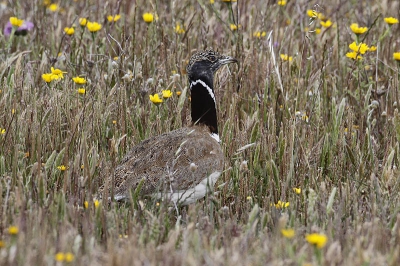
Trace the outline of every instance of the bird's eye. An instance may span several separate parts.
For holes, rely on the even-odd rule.
[[[209,57],[210,61],[214,62],[216,59],[216,57],[215,56],[211,56]]]

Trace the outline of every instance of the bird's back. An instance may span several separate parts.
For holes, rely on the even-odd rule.
[[[139,184],[143,179],[140,195],[160,195],[160,192],[173,193],[177,192],[182,193],[195,187],[214,173],[221,173],[223,169],[224,157],[220,146],[217,140],[212,137],[207,127],[201,126],[194,126],[180,129],[147,139],[135,146],[124,158],[114,172],[115,191],[114,196],[117,200],[127,199],[132,190],[135,190]],[[214,185],[216,178],[210,181],[210,185]]]

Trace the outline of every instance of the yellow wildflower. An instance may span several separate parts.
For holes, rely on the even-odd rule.
[[[73,35],[75,31],[73,27],[66,27],[65,26],[64,31],[67,35]]]
[[[87,22],[86,26],[90,32],[95,32],[99,31],[102,27],[102,25],[96,22],[89,22],[91,21]]]
[[[5,246],[5,242],[1,240],[0,241],[0,248],[6,247]]]
[[[295,230],[293,229],[288,228],[290,229],[281,229],[281,233],[284,237],[289,238],[289,239],[294,237],[295,235]]]
[[[94,200],[94,204],[95,208],[98,208],[100,204],[99,200],[95,199],[97,200]]]
[[[79,20],[79,24],[83,27],[85,27],[87,23],[88,22],[86,18],[80,18]]]
[[[222,2],[227,2],[225,3],[233,2],[237,2],[237,0],[222,0]]]
[[[253,36],[257,38],[265,37],[266,36],[266,32],[262,32],[259,31],[255,32],[254,32]]]
[[[368,28],[366,27],[359,27],[357,23],[354,23],[350,25],[350,28],[354,33],[358,35],[361,34],[366,33],[364,32],[368,31]]]
[[[276,3],[280,6],[284,6],[288,3],[284,0],[281,0]]]
[[[177,34],[181,34],[185,33],[185,31],[181,25],[180,24],[176,24],[175,31]]]
[[[375,46],[370,46],[368,51],[373,52],[377,50],[377,47]]]
[[[400,52],[397,52],[393,53],[393,58],[398,61],[400,61]]]
[[[57,166],[57,169],[61,171],[64,171],[68,168],[64,165],[59,165],[61,166]]]
[[[252,200],[252,197],[251,196],[247,196],[246,199],[248,200]]]
[[[65,77],[62,75],[68,73],[66,72],[65,72],[59,69],[54,69],[52,66],[51,69],[51,74],[58,76],[58,78],[62,79]]]
[[[78,84],[86,84],[86,79],[84,78],[82,78],[78,76],[73,78],[72,78],[75,83]]]
[[[240,23],[239,25],[234,24],[230,24],[230,28],[233,32],[234,31],[241,27]]]
[[[1,128],[0,129],[0,134],[3,135],[6,133],[6,130]]]
[[[118,21],[121,17],[122,16],[118,14],[113,16],[111,15],[107,16],[107,20],[110,22],[114,22]]]
[[[355,42],[354,42],[349,45],[349,47],[350,49],[355,52],[359,52],[361,54],[365,54],[369,49],[368,45],[364,43],[361,43],[357,45]]]
[[[18,27],[22,26],[22,25],[24,22],[24,20],[19,19],[16,17],[10,17],[9,22],[10,22],[12,26]]]
[[[357,52],[348,52],[347,54],[346,52],[346,57],[353,59],[362,59],[362,56],[358,55],[357,56]]]
[[[301,194],[301,188],[293,188],[293,191],[297,194]]]
[[[284,61],[292,61],[293,59],[293,57],[291,56],[286,55],[288,54],[280,54],[281,59]]]
[[[332,26],[332,24],[331,20],[327,20],[324,22],[325,21],[320,21],[321,26],[326,27],[324,28],[328,28]]]
[[[316,246],[316,247],[320,249],[324,247],[326,244],[327,240],[328,240],[326,235],[322,234],[312,233],[314,234],[307,234],[306,237],[307,242],[311,244]]]
[[[43,74],[42,75],[42,79],[48,83],[54,80],[56,80],[60,78],[60,76],[52,73],[45,73]]]
[[[274,203],[274,205],[276,209],[281,209],[289,207],[290,203],[288,202],[284,202],[279,200],[275,205]]]
[[[214,0],[210,0],[210,4],[214,4]]]
[[[80,88],[77,90],[78,94],[86,94],[86,92],[85,88]]]
[[[144,21],[147,23],[150,23],[154,21],[154,15],[151,13],[144,13],[142,16]]]
[[[85,209],[87,209],[89,205],[88,206],[88,201],[84,201],[84,205]]]
[[[61,252],[59,252],[55,254],[55,260],[59,262],[63,262],[65,259],[65,254]]]
[[[55,12],[59,10],[59,8],[58,4],[54,3],[51,4],[47,7],[50,11]]]
[[[65,252],[65,261],[68,262],[72,262],[74,260],[74,256],[71,252],[67,252],[66,254]]]
[[[323,20],[323,21],[327,19],[326,18],[324,14],[322,13],[317,13],[317,15],[318,19]]]
[[[171,97],[172,95],[172,94],[171,90],[163,90],[162,93],[163,98],[166,99]]]
[[[182,95],[181,94],[181,91],[177,91],[176,94],[178,96]]]
[[[8,229],[8,233],[11,235],[17,235],[19,232],[19,228],[16,226],[10,226]]]
[[[397,18],[391,17],[388,17],[384,18],[384,20],[387,24],[391,25],[400,23],[399,22],[399,20]]]
[[[156,105],[157,105],[163,102],[163,100],[159,98],[159,95],[157,94],[153,94],[155,95],[149,95],[150,101]]]

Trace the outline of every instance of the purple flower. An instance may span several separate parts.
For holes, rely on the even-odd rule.
[[[25,36],[29,30],[33,29],[34,25],[33,23],[28,21],[24,21],[24,22],[21,26],[16,29],[15,34],[17,36]],[[4,34],[5,36],[9,36],[11,34],[13,26],[12,25],[9,21],[4,28]]]

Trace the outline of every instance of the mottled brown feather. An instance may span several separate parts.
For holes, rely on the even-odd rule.
[[[150,195],[166,188],[169,190],[180,191],[194,187],[212,173],[217,171],[223,172],[224,156],[220,145],[210,134],[209,129],[205,126],[192,126],[194,127],[183,128],[147,139],[135,146],[124,158],[114,172],[115,180],[115,198],[128,198],[132,190],[136,189],[142,179],[145,178],[141,191],[141,195]],[[108,183],[112,185],[111,176]],[[190,167],[193,162],[195,166]]]

